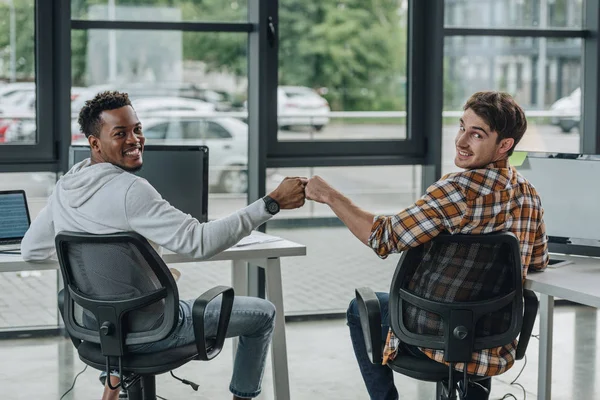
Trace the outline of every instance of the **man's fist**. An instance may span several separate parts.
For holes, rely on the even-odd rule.
[[[314,176],[309,179],[305,189],[306,198],[318,202],[327,204],[331,196],[335,191],[325,180],[318,176]]]
[[[305,202],[305,195],[304,190],[307,182],[307,178],[297,177],[286,177],[273,192],[268,195],[279,203],[280,209],[293,209],[301,207]]]

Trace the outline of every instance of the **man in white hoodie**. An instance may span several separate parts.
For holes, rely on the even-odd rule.
[[[25,260],[44,260],[55,255],[54,237],[60,230],[104,234],[134,230],[153,243],[175,252],[198,258],[208,258],[232,246],[268,220],[281,209],[294,209],[304,205],[305,178],[287,178],[269,195],[226,217],[206,223],[202,223],[170,205],[146,180],[131,173],[142,168],[145,139],[141,125],[126,93],[104,92],[86,102],[79,115],[79,123],[90,144],[91,157],[77,164],[59,180],[46,206],[32,223],[22,242],[22,255]],[[240,337],[230,388],[234,399],[253,398],[260,393],[266,356],[274,325],[275,307],[265,299],[239,296],[235,298],[227,337]],[[171,336],[148,347],[130,350],[142,352],[152,352],[193,343],[194,337],[191,315],[193,300],[180,302],[180,317],[178,326]],[[206,333],[216,332],[219,304],[212,302],[207,311]],[[106,386],[103,400],[117,399],[119,390],[111,390]],[[111,383],[118,384],[118,378],[112,376]]]

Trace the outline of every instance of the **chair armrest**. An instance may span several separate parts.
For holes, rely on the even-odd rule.
[[[524,313],[522,326],[516,351],[516,359],[521,360],[524,356],[530,339],[537,313],[539,300],[532,290],[523,289],[524,305]]]
[[[234,299],[234,292],[233,288],[224,286],[217,286],[205,292],[195,300],[192,311],[195,339],[198,351],[198,359],[203,360],[211,360],[219,354],[223,346],[230,318]],[[213,342],[208,343],[205,334],[205,329],[204,320],[206,309],[209,303],[222,293],[222,299],[219,320],[216,335]]]
[[[365,287],[355,289],[355,295],[359,313],[361,327],[363,332],[367,354],[372,364],[381,364],[382,360],[382,327],[380,303],[375,293],[372,289]]]

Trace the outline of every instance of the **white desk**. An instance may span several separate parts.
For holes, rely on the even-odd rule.
[[[306,246],[285,240],[271,242],[231,248],[207,260],[196,260],[170,252],[165,252],[162,257],[167,264],[190,262],[215,261],[232,261],[232,284],[236,295],[248,295],[248,282],[247,263],[251,263],[264,269],[266,277],[266,296],[275,305],[277,314],[272,342],[272,365],[275,400],[290,400],[290,394],[287,355],[281,269],[280,264],[280,257],[301,256],[306,255]],[[0,254],[0,272],[5,272],[29,270],[58,270],[58,265],[57,261],[35,262],[24,262],[20,255],[12,255]],[[255,231],[253,235],[269,236]]]
[[[538,400],[551,400],[552,362],[553,324],[554,298],[556,297],[594,307],[600,308],[600,258],[557,255],[556,258],[572,260],[573,264],[556,269],[548,268],[542,273],[529,272],[524,287],[540,294],[540,327],[538,383]]]

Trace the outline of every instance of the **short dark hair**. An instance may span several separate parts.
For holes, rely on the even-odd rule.
[[[508,151],[508,156],[512,155],[514,149],[523,136],[527,128],[527,122],[524,111],[516,102],[512,96],[507,93],[495,91],[483,91],[474,93],[467,101],[464,106],[463,110],[471,109],[481,118],[485,121],[492,131],[496,131],[498,135],[498,142],[503,139],[510,138],[514,138],[514,146]]]
[[[80,127],[80,131],[85,134],[86,138],[92,135],[99,137],[101,131],[102,121],[100,115],[103,111],[117,109],[126,106],[131,106],[131,102],[127,93],[115,91],[106,91],[99,93],[92,99],[86,101],[79,114],[78,121]]]

